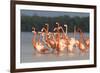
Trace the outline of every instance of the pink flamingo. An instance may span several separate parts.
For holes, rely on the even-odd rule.
[[[48,24],[44,24],[46,25],[46,28],[43,27],[41,31],[42,31],[42,35],[43,34],[45,33],[43,32],[44,30],[46,34],[46,38],[44,40],[44,34],[43,37],[43,41],[48,47],[53,49],[54,51],[55,47],[55,39],[53,33],[48,32],[49,28],[49,25]]]
[[[35,50],[40,53],[48,53],[49,52],[47,48],[45,48],[43,43],[40,42],[40,37],[37,42],[36,39],[37,32],[36,32],[34,27],[32,27],[32,31],[34,34],[33,38],[32,39],[32,43]],[[40,36],[40,35],[39,34],[39,36]]]
[[[79,29],[80,35],[80,39],[76,41],[76,46],[79,47],[79,48],[82,53],[86,53],[90,45],[90,41],[89,38],[85,40],[84,41],[83,32],[80,30],[82,29]],[[82,41],[82,39],[83,39],[83,40]]]
[[[58,27],[54,28],[54,31],[56,31],[56,50],[58,54],[61,52],[63,52],[66,47],[66,43],[64,31],[63,29],[58,22],[56,22],[57,26]],[[62,33],[62,37],[61,38],[60,31],[61,29],[63,34]]]
[[[63,25],[66,27],[66,35],[65,33],[63,29],[64,28],[61,28],[63,32],[63,39],[65,43],[62,45],[65,45],[64,48],[67,48],[68,53],[71,53],[71,55],[74,51],[75,39],[75,27],[74,30],[74,37],[73,38],[69,38],[67,34],[67,25]]]

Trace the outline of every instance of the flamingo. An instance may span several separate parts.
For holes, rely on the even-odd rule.
[[[76,46],[79,48],[81,53],[85,53],[86,52],[86,48],[84,44],[79,40],[76,41]]]
[[[85,46],[82,42],[83,36],[82,37],[83,33],[82,34],[81,29],[79,29],[77,30],[81,33],[79,33],[80,35],[80,39],[78,40],[76,40],[76,45],[83,54],[85,51]]]
[[[47,48],[45,48],[43,43],[40,42],[40,37],[37,42],[36,39],[37,32],[35,31],[35,27],[32,31],[34,35],[32,39],[32,43],[35,50],[39,53],[48,53],[49,52]],[[40,35],[39,34],[39,36],[40,36]]]
[[[66,26],[66,34],[64,34],[66,42],[67,49],[68,53],[73,54],[74,50],[74,46],[76,43],[75,34],[75,30],[76,28],[74,26],[74,37],[70,38],[66,35],[67,33],[67,25],[64,25],[65,28]],[[63,32],[64,32],[64,31],[63,30]]]
[[[55,49],[56,44],[55,43],[55,38],[53,33],[49,33],[48,39],[47,43],[48,42],[51,47],[51,48]]]
[[[54,51],[55,47],[55,40],[53,39],[55,39],[53,34],[49,32],[48,33],[49,27],[49,25],[48,24],[44,24],[48,27],[44,28],[44,26],[41,31],[42,31],[44,30],[46,34],[46,38],[47,39],[43,39],[43,41],[48,47],[53,49]],[[42,37],[44,38],[44,36]],[[42,32],[42,33],[43,33],[44,32]]]
[[[66,41],[64,37],[65,37],[64,30],[63,29],[58,22],[56,22],[57,26],[55,29],[54,27],[54,31],[56,31],[56,49],[57,53],[63,52],[65,50],[66,46]],[[63,33],[61,38],[60,34],[60,30],[62,30]]]
[[[76,41],[76,46],[79,47],[80,50],[82,53],[86,53],[90,45],[90,41],[89,38],[85,40],[84,41],[83,32],[81,31],[81,29],[79,29],[79,32],[80,32],[80,39]],[[83,39],[83,40],[82,39]],[[82,42],[83,41],[83,42]]]
[[[69,38],[68,41],[68,45],[67,49],[68,47],[68,52],[71,54],[75,53],[74,52],[74,46],[76,43],[75,38]]]

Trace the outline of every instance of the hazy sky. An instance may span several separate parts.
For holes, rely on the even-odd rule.
[[[75,12],[62,12],[58,11],[60,12],[56,11],[58,12],[54,11],[46,11],[32,10],[21,10],[21,15],[30,16],[36,15],[41,16],[53,17],[60,16],[67,15],[71,17],[77,16],[81,17],[85,17],[89,16],[89,13]]]

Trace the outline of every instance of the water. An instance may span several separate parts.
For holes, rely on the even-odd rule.
[[[33,33],[31,32],[21,32],[21,47],[20,51],[21,49],[20,55],[21,53],[21,57],[20,60],[21,58],[20,62],[22,63],[26,63],[39,62],[46,62],[51,61],[49,62],[54,61],[62,61],[77,60],[84,60],[89,59],[89,52],[84,55],[80,54],[79,50],[80,49],[76,48],[75,55],[71,56],[72,55],[67,55],[69,54],[65,51],[62,55],[62,52],[60,55],[52,54],[42,54],[36,53],[36,52],[33,47],[32,43],[32,39]],[[71,37],[73,37],[73,33],[69,33],[67,34]],[[87,33],[85,33],[85,36],[89,36],[89,34]],[[78,36],[77,34],[76,39],[79,39],[79,35]]]

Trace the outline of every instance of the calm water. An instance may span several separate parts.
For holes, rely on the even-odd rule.
[[[84,60],[89,59],[89,52],[84,55],[80,54],[79,50],[80,49],[76,48],[75,55],[73,56],[68,55],[66,51],[62,54],[58,56],[59,55],[53,54],[40,54],[36,53],[36,52],[33,47],[32,44],[32,39],[33,33],[31,32],[21,32],[21,53],[20,51],[21,55],[21,63],[25,63],[28,62],[26,63],[35,62],[40,62],[55,61],[61,61],[76,60]],[[72,37],[73,37],[73,34],[72,33],[68,33],[69,36]],[[89,36],[89,34],[87,33],[85,33],[85,36]],[[76,38],[77,40],[79,37],[79,35],[77,35]]]

